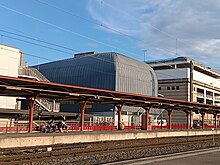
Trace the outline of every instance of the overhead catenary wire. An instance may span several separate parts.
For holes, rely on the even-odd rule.
[[[72,55],[72,52],[68,52],[57,49],[42,45],[28,41],[21,39],[17,38],[2,34],[0,34],[3,38],[4,37],[16,40],[27,43],[32,44],[36,46],[38,46],[49,49],[63,53],[70,54]],[[6,31],[0,29],[0,31],[6,32],[7,33],[12,34],[26,38],[36,41],[40,41],[33,38],[26,36],[21,35],[14,33]],[[174,54],[175,52],[170,51],[170,53]],[[42,41],[43,42],[49,43],[50,42]],[[79,51],[78,49],[77,51]]]
[[[24,52],[22,53],[26,53],[24,54],[32,57],[46,60],[50,62],[57,62],[51,59],[47,58],[46,58],[32,54],[30,53]],[[98,71],[96,68],[96,70],[92,67],[90,67],[89,69],[91,72],[91,70],[96,72],[99,73],[103,73],[107,75],[111,75],[114,76],[115,74],[110,72],[106,72],[99,69]],[[139,82],[144,82],[146,84],[150,84],[152,83],[149,79],[149,82],[145,82],[147,81],[140,79],[135,80]],[[17,51],[14,51],[10,49],[4,48],[1,47],[0,49],[6,50],[8,51],[17,53]],[[130,77],[124,75],[121,77],[128,78]],[[100,60],[101,59],[93,56],[92,58],[95,58]],[[105,61],[107,62],[108,62],[110,61]],[[79,67],[79,65],[76,66]],[[56,67],[59,68],[59,67],[60,66]],[[39,70],[39,65],[38,68]],[[106,60],[102,60],[104,61]],[[91,65],[93,65],[92,63]],[[60,68],[62,68],[61,66]]]
[[[5,9],[13,12],[26,17],[42,23],[52,27],[56,28],[65,32],[67,32],[81,37],[89,40],[100,44],[103,45],[108,46],[106,47],[111,47],[111,48],[120,50],[124,52],[126,52],[130,54],[137,55],[137,54],[131,52],[120,48],[109,44],[105,43],[89,37],[73,31],[62,27],[46,21],[40,19],[27,14],[21,12],[8,7],[4,5],[0,4],[0,8],[1,7]]]
[[[35,55],[29,53],[25,53],[24,51],[25,55],[26,55],[40,59],[46,60],[50,62],[54,62],[52,61],[54,60],[50,59],[43,57]],[[94,59],[100,60],[105,62],[114,63],[111,61],[105,60],[101,58],[99,58],[95,56],[91,55],[91,58],[96,58]],[[159,73],[160,75],[164,75],[169,77],[173,77],[173,76],[166,74]],[[18,40],[24,42],[26,41],[17,39],[15,39]],[[132,67],[136,68],[138,67],[136,67],[132,65]],[[185,72],[187,71],[181,70],[179,70]],[[10,36],[9,38],[11,38]],[[12,38],[14,39],[16,38]]]
[[[28,41],[13,37],[12,37],[5,35],[1,34],[3,35],[0,34],[2,36],[7,37],[11,39],[17,40],[23,42],[31,44],[42,47],[50,49],[64,53],[71,54],[70,52],[65,52],[52,48],[42,45],[41,45]],[[99,60],[111,63],[114,63],[112,61],[108,61],[97,57],[91,55],[91,58],[95,58]],[[37,56],[31,55],[34,57],[39,57]],[[54,60],[49,60],[52,61]]]
[[[80,36],[91,40],[96,42],[110,47],[115,48],[122,51],[126,52],[130,54],[136,55],[137,56],[138,54],[131,53],[131,52],[117,47],[107,44],[104,43],[90,38],[86,36],[80,34],[64,28],[58,26],[45,21],[39,19],[34,17],[20,12],[13,9],[12,9],[0,4],[0,6],[6,9],[14,12],[27,17],[35,20],[48,25],[59,29],[64,31],[72,33]],[[169,52],[170,53],[175,54],[174,52],[164,49],[161,48],[160,50]],[[158,47],[157,49],[159,49]]]
[[[163,49],[164,48],[160,49],[162,48],[156,48],[156,50],[159,49],[163,51],[165,51],[169,52],[173,54],[176,54],[177,56],[177,51],[176,49],[175,53],[171,51]],[[109,4],[108,3],[104,2],[105,3],[108,5],[109,5],[117,10],[118,10],[118,9]],[[76,16],[78,17],[82,17],[80,18],[87,19],[78,15]],[[37,0],[37,1],[42,2],[41,0]],[[139,20],[136,18],[139,22],[141,20]],[[86,19],[89,21],[92,21],[90,20]],[[116,30],[114,29],[110,28],[113,30]],[[177,40],[177,36],[175,39]],[[178,40],[179,41],[180,41],[179,37]],[[58,8],[56,9],[61,9],[59,8]],[[122,12],[121,10],[120,12]],[[160,28],[159,30],[161,30]],[[125,33],[124,35],[126,35]],[[157,40],[156,42],[158,42]],[[47,4],[48,4],[48,3],[47,2]],[[56,7],[56,6],[55,5],[55,7]],[[124,11],[124,13],[125,13],[125,12]],[[156,26],[156,28],[157,28],[157,27]],[[119,30],[119,32],[120,32],[120,31]],[[185,44],[185,43],[184,42],[184,44]],[[188,43],[188,45],[189,45],[189,44]]]
[[[23,52],[25,55],[36,58],[45,60],[49,62],[57,62],[52,59],[46,58],[41,56],[35,55],[31,53]],[[110,75],[114,75],[112,74],[114,73],[104,72],[100,70],[94,70],[95,69],[91,67],[90,70],[93,69],[91,70],[98,72]],[[94,58],[98,60],[105,61],[105,62],[114,63],[114,62],[106,60],[96,57],[93,55],[89,56],[92,58]],[[171,78],[175,78],[177,77],[164,73],[158,73],[156,74],[167,76]],[[18,53],[16,52],[18,51],[14,51],[9,49],[3,48],[1,47],[0,49],[6,50],[9,51]],[[143,82],[145,81],[143,80],[139,80],[137,81]],[[137,68],[139,67],[135,66],[131,65],[133,66],[132,67]],[[151,82],[144,82],[146,83],[152,84],[151,83]],[[128,78],[127,76],[123,76],[123,77]],[[179,71],[183,71],[185,72],[187,71],[181,70]]]
[[[75,52],[80,52],[80,50],[75,49],[65,46],[55,43],[54,43],[47,41],[44,40],[32,35],[27,33],[11,27],[4,25],[0,23],[0,27],[1,26],[5,28],[10,29],[14,31],[19,32],[17,33],[6,30],[0,29],[1,32],[2,30],[2,32],[14,35],[21,37],[22,37],[32,40],[46,44],[57,47],[68,50]],[[19,33],[21,34],[18,34]]]
[[[107,29],[117,33],[121,35],[123,35],[129,38],[143,43],[147,43],[149,45],[154,45],[154,43],[159,42],[163,40],[166,40],[164,39],[163,39],[149,43],[146,42],[146,41],[132,37],[132,36],[115,29],[103,24],[98,23],[94,21],[81,16],[72,12],[66,10],[60,7],[58,7],[47,2],[40,0],[34,0],[41,3],[42,4],[46,5],[55,9],[58,11],[62,12],[69,15],[80,18],[82,20],[90,23]],[[174,54],[176,54],[176,51],[175,53],[167,49],[162,48],[158,48],[159,47],[155,48],[150,48],[155,50],[159,49],[163,51],[168,52]]]
[[[100,24],[96,22],[83,17],[73,13],[65,10],[59,7],[57,7],[48,3],[44,2],[40,0],[35,0],[43,4],[45,4],[49,6],[54,8],[63,12],[79,18],[83,20],[94,24],[111,30],[118,33],[122,35],[124,35],[130,38],[141,42],[146,42],[143,40],[137,39],[131,36],[114,29],[102,24]],[[35,41],[36,39],[36,36],[31,35],[24,32],[20,31],[17,29],[0,24],[1,26],[12,29],[13,30],[18,31],[18,32],[29,36],[33,36],[31,38],[35,37]],[[175,54],[174,52],[164,48],[155,47],[157,48],[150,48],[156,50],[157,52],[159,48],[160,51],[168,52],[174,54]],[[162,40],[158,40],[150,43],[146,43],[149,45],[152,45],[157,42],[159,42],[163,40],[166,40],[164,39],[160,39]],[[41,42],[47,43],[52,45],[56,45],[58,44],[50,43],[52,42],[43,41],[39,39],[36,40],[39,40]],[[78,50],[73,49],[58,45],[58,46],[64,48],[70,49],[77,52],[81,52]],[[136,54],[138,56],[142,56],[137,54]]]
[[[23,14],[22,13],[22,15],[23,15]],[[50,23],[49,22],[49,24],[50,24]],[[55,26],[56,26],[56,25],[55,24]]]
[[[4,35],[2,35],[2,36],[17,40],[22,42],[26,42],[27,43],[32,44],[46,48],[50,49],[64,53],[71,54],[70,52],[64,52],[59,50],[53,49],[55,48],[46,47],[42,45],[36,44],[28,41],[22,40],[17,38]],[[25,35],[24,37],[24,35],[20,35],[16,33],[11,32],[3,30],[0,29],[0,31],[15,35],[30,39],[36,41],[37,41],[39,40],[35,40],[33,37],[29,37]],[[48,60],[47,58],[43,58],[35,55],[26,54],[33,57],[37,57],[35,58],[39,57],[39,59],[44,59],[45,61],[45,59],[49,61],[53,61],[52,59]],[[109,61],[93,56],[90,57],[95,58],[102,61],[113,63],[114,62]],[[43,42],[49,43],[51,42],[44,41]],[[172,52],[170,53],[174,53],[176,52]]]
[[[63,9],[54,5],[51,4],[44,1],[38,0],[34,0],[40,2],[42,4],[46,5],[55,9],[64,13],[68,14],[72,16],[77,17],[84,21],[88,22],[101,27],[111,30],[118,33],[119,34],[124,35],[130,38],[130,37],[136,40],[139,40],[134,38],[129,35],[124,33],[110,27],[106,25],[98,23],[92,20],[86,18],[79,15]]]
[[[39,42],[50,45],[58,47],[64,49],[74,52],[81,52],[79,50],[73,49],[65,46],[59,45],[55,43],[53,43],[46,41],[31,37],[26,35],[22,35],[17,33],[12,32],[0,29],[0,31],[6,33],[18,36],[20,37],[29,39]]]
[[[52,61],[54,60],[40,56],[35,55],[30,53],[25,52],[21,52],[24,53],[26,55],[37,58],[49,61],[53,62]],[[1,47],[0,48],[1,49],[12,52],[17,53],[19,53],[17,51],[13,51],[13,50]]]
[[[35,55],[28,53],[22,52],[26,54],[24,55],[26,55],[40,59],[46,60],[50,62],[54,62],[52,61],[54,60],[43,57]],[[28,41],[26,41],[16,38],[4,35],[1,36],[3,36],[11,38],[17,40],[24,42],[25,42],[39,46],[39,45]],[[106,60],[105,60],[101,58],[95,57],[97,56],[90,55],[91,58],[96,58],[94,59],[100,60],[105,62],[114,63],[114,62]],[[174,77],[173,76],[166,74],[158,73],[161,75],[165,75],[170,77]],[[136,66],[131,65],[132,67],[137,68]],[[41,45],[40,45],[41,47],[45,47]],[[187,71],[181,70],[182,71],[186,72]],[[55,50],[57,51],[56,48]],[[67,53],[69,52],[64,52]]]
[[[40,56],[35,55],[28,53],[24,52],[25,54],[26,55],[40,59],[46,60],[52,62],[54,60]]]
[[[38,43],[31,42],[26,40],[13,37],[6,35],[1,34],[1,36],[15,40],[24,42],[30,44],[37,46],[38,46],[49,49],[57,51],[63,53],[68,54],[72,54],[72,52],[69,52],[65,51],[50,47],[38,44]]]
[[[23,42],[35,45],[43,47],[46,47],[42,45],[41,45],[31,42],[23,40],[18,38],[12,37],[6,35],[2,35],[2,36],[17,40]],[[111,61],[105,60],[92,55],[89,57],[94,58],[95,58],[99,60],[111,63],[114,63]],[[49,47],[48,47],[45,48],[51,49],[56,51],[60,51]],[[62,53],[66,53],[70,54],[71,53],[65,52]],[[31,55],[34,57],[39,57],[37,56]],[[50,61],[53,61],[51,58]],[[45,57],[44,59],[46,59]]]

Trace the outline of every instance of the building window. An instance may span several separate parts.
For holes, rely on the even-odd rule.
[[[175,90],[175,88],[176,87],[172,86],[172,90]]]
[[[161,90],[163,88],[160,87],[157,89]]]
[[[179,86],[176,86],[176,90],[179,90]]]
[[[170,90],[170,87],[168,85],[167,90]]]

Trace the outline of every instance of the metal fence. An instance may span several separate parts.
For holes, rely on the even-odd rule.
[[[12,124],[7,123],[3,124],[0,124],[0,133],[27,133],[29,128],[28,122],[26,121],[24,122],[15,122]],[[110,123],[100,124],[89,122],[85,122],[84,129],[86,131],[92,131],[113,130],[117,130],[117,126],[112,122]],[[40,132],[45,132],[45,129],[48,124],[48,122],[44,121],[35,121],[33,125],[33,130],[31,131]],[[69,131],[79,131],[81,127],[80,126],[80,122],[78,121],[68,121],[67,123],[66,121],[67,128],[64,130]],[[134,125],[130,126],[126,125],[124,126],[124,130],[140,130],[142,126],[138,125]],[[151,130],[159,130],[164,129],[162,130],[168,129],[168,125],[164,126],[156,125],[158,126],[149,126],[148,129]],[[186,129],[186,124],[184,124],[180,123],[182,124],[174,124],[172,125],[172,129]],[[204,129],[209,129],[214,128],[214,125],[206,125],[205,124]],[[58,131],[57,127],[58,121],[56,121],[55,120],[54,125],[56,125],[56,129],[55,132],[59,132]],[[196,129],[202,129],[200,128],[202,127],[198,128]]]
[[[6,123],[7,124],[0,124],[0,133],[27,133],[29,129],[29,127],[28,123],[15,123],[12,125],[10,125]],[[37,129],[36,125],[33,125],[33,130],[31,131],[37,131]]]

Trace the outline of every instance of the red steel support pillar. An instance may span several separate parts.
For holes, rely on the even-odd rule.
[[[204,121],[205,113],[203,112],[201,113],[202,117],[202,129],[204,129]]]
[[[214,128],[217,128],[217,114],[213,114],[214,116]]]
[[[123,104],[118,104],[120,105],[116,105],[116,106],[118,110],[118,130],[122,130],[121,116],[121,115]]]
[[[88,100],[88,99],[82,103],[81,106],[81,115],[80,124],[81,128],[80,126],[80,131],[83,131],[84,129],[84,113],[86,108],[86,104]]]
[[[190,129],[190,112],[188,111],[186,111],[187,120],[187,124],[186,129]]]
[[[32,133],[33,126],[33,122],[34,110],[34,102],[35,104],[36,97],[35,97],[31,99],[30,98],[29,109],[29,127],[28,132],[31,133]]]
[[[169,126],[168,124],[168,129],[172,129],[172,110],[168,110],[169,124],[168,122]]]

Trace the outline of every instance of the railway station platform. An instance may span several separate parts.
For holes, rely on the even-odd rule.
[[[0,134],[0,148],[26,147],[35,146],[46,146],[60,144],[82,143],[89,142],[113,141],[119,140],[140,139],[170,137],[196,136],[207,135],[215,135],[220,134],[220,129],[205,129],[207,130],[201,129],[193,129],[189,130],[158,130],[152,131],[140,130],[124,131],[126,130],[121,131],[117,130],[111,131],[76,131],[65,133],[35,133],[27,134],[29,133],[17,134]]]

